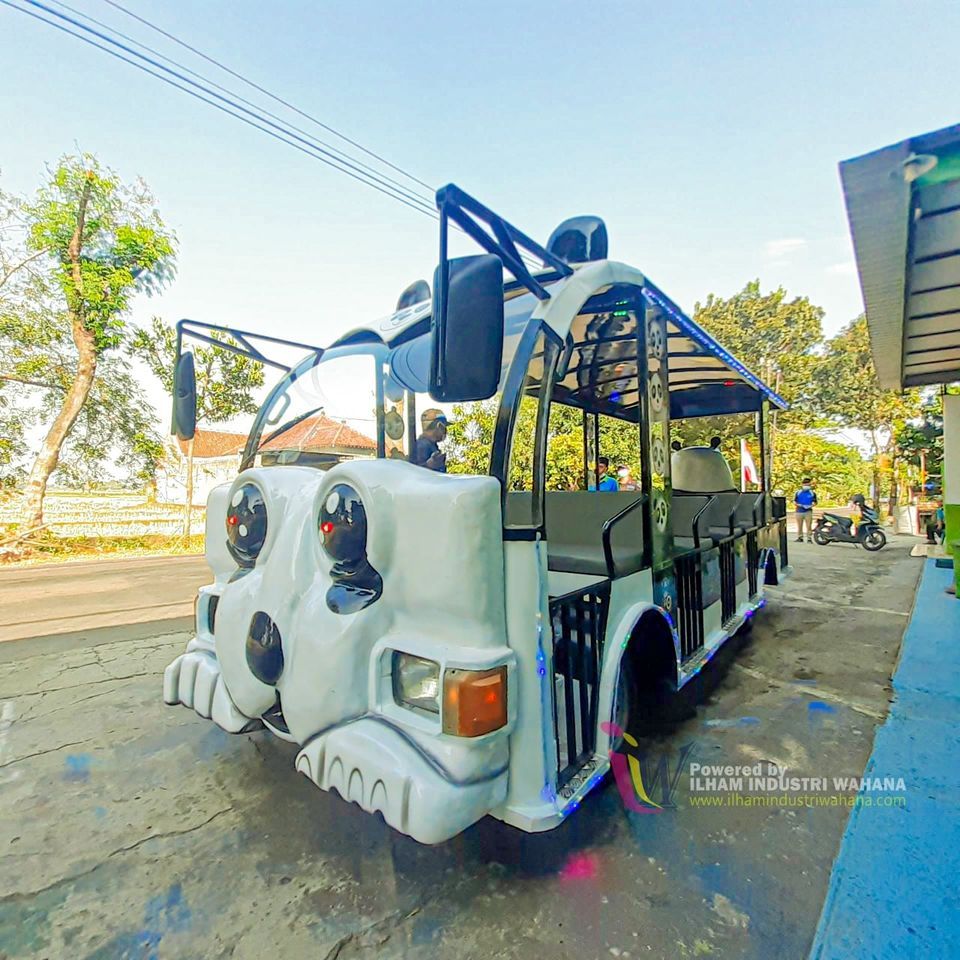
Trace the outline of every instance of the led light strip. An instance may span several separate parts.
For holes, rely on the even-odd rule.
[[[688,335],[698,342],[712,354],[720,358],[732,369],[741,375],[743,379],[783,409],[789,408],[787,402],[764,383],[688,317],[657,288],[647,285],[642,288],[643,294],[667,313],[676,324]]]

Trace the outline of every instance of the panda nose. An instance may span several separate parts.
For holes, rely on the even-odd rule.
[[[267,685],[275,686],[283,670],[283,655],[280,632],[276,625],[266,613],[259,611],[252,616],[245,646],[245,654],[248,667],[256,678]]]

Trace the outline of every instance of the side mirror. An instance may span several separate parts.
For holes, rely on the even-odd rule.
[[[187,441],[193,439],[196,431],[196,385],[194,359],[193,353],[188,351],[178,357],[174,372],[171,432],[181,440]]]
[[[441,402],[463,402],[489,399],[496,391],[501,373],[504,319],[503,264],[499,256],[487,254],[442,261],[434,274],[429,391],[432,398]]]

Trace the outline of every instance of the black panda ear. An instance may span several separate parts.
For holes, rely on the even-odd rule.
[[[721,444],[721,438],[718,436],[713,436],[710,441],[710,447],[713,449],[717,449]]]
[[[679,440],[674,440],[671,445],[671,446],[674,451],[678,451],[682,449],[682,445]]]

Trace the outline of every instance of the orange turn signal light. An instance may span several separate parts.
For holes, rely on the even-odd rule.
[[[443,722],[443,733],[464,737],[477,737],[505,726],[507,722],[507,667],[503,666],[489,670],[476,671],[448,668],[444,671]]]

